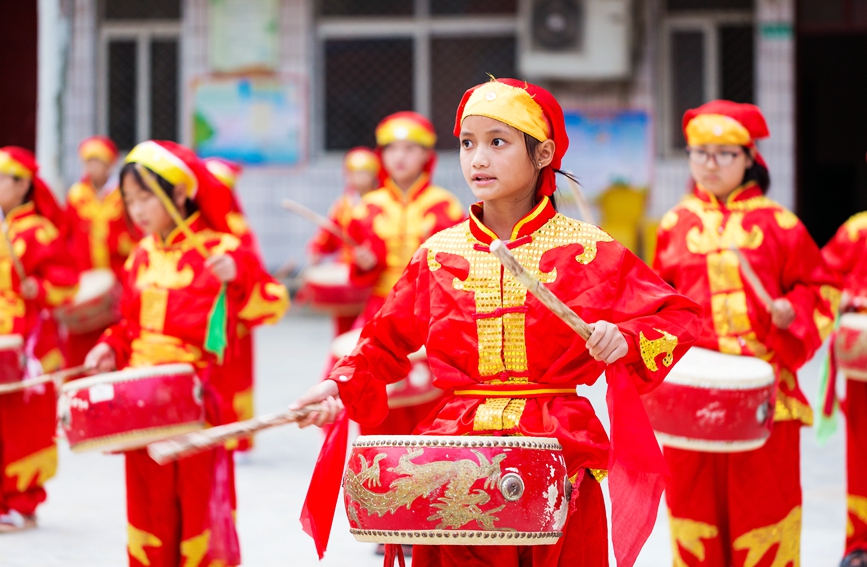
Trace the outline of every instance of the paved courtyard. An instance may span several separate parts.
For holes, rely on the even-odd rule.
[[[290,426],[262,433],[251,456],[237,467],[238,522],[245,567],[374,566],[383,563],[373,553],[373,545],[356,543],[349,534],[344,513],[338,511],[328,552],[323,563],[318,563],[313,543],[301,530],[298,517],[322,437],[318,430]],[[125,544],[126,530],[122,457],[97,454],[73,454],[63,446],[58,476],[48,484],[49,500],[40,510],[40,528],[33,531],[0,537],[0,567],[117,567],[126,564]],[[258,388],[256,395],[257,413],[279,411],[321,376],[332,330],[329,320],[295,312],[277,326],[258,330],[257,339]],[[843,465],[844,439],[839,432],[825,448],[817,448],[811,429],[802,435],[804,500],[802,562],[805,567],[832,567],[838,563],[843,544],[845,520],[845,497]],[[637,563],[640,567],[671,567],[671,556],[665,512],[662,508],[655,530]],[[802,384],[811,400],[816,396],[818,363],[816,359],[801,372]],[[604,412],[604,386],[600,383],[587,394],[595,406]]]

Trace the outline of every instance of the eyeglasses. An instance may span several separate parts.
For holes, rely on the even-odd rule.
[[[687,148],[686,150],[691,162],[698,165],[706,165],[711,158],[717,166],[725,168],[732,165],[737,157],[745,153],[738,151],[734,152],[730,151],[722,151],[714,153],[698,148]]]

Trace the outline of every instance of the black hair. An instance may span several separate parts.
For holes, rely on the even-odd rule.
[[[767,194],[771,181],[769,171],[766,167],[758,163],[753,156],[753,165],[746,169],[742,184],[746,184],[750,182],[755,182],[760,188],[763,194]],[[749,155],[752,155],[750,148],[744,147],[744,151]]]
[[[152,192],[142,177],[136,167],[136,163],[131,162],[125,164],[121,170],[119,176],[120,183],[119,185],[122,197],[124,196],[123,191],[123,180],[127,174],[131,174],[142,189],[148,192]],[[173,198],[175,186],[163,177],[146,166],[143,166],[151,173],[164,193],[173,201]],[[192,214],[198,210],[198,206],[192,199],[187,198],[185,204],[185,211],[180,211],[188,215]]]
[[[527,153],[531,163],[535,166],[537,158],[536,155],[537,150],[541,142],[532,136],[524,132],[524,140]],[[549,199],[555,211],[557,210],[557,204],[554,195],[550,195]],[[571,177],[571,176],[559,170],[555,169],[555,173],[559,173]]]

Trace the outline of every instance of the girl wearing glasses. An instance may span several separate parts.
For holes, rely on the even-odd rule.
[[[814,353],[831,330],[839,296],[838,280],[826,266],[814,241],[795,215],[764,195],[771,185],[768,169],[754,142],[769,135],[762,112],[754,105],[715,101],[686,112],[683,122],[693,183],[691,194],[665,215],[660,224],[654,269],[677,290],[703,306],[705,316],[698,346],[733,355],[760,357],[772,364],[778,376],[773,431],[765,445],[756,450],[732,453],[710,453],[665,447],[665,456],[673,478],[665,493],[670,512],[675,565],[713,567],[799,564],[801,493],[799,462],[799,427],[812,424],[812,411],[798,384],[796,372]],[[741,250],[774,300],[769,310],[742,276],[734,246]]]

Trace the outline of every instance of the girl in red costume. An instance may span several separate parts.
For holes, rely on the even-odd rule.
[[[102,371],[171,363],[190,363],[197,368],[206,390],[206,418],[215,425],[232,420],[232,393],[211,380],[214,366],[219,365],[222,353],[206,351],[211,307],[224,285],[226,290],[228,335],[240,323],[249,327],[279,319],[288,306],[287,290],[263,271],[257,256],[230,232],[226,216],[233,210],[230,190],[218,182],[191,150],[172,142],[150,141],[137,145],[128,155],[121,173],[121,189],[128,214],[145,235],[126,263],[122,307],[124,319],[108,330],[87,357],[87,364]],[[181,567],[241,564],[234,522],[233,462],[222,447],[160,467],[143,449],[125,452],[126,466],[129,565],[133,567]],[[173,221],[164,203],[144,180],[137,167],[147,168],[192,232],[191,237]],[[191,239],[196,238],[211,253],[206,260]]]
[[[56,327],[48,311],[70,301],[76,292],[78,277],[63,236],[64,216],[51,191],[38,175],[38,165],[32,153],[20,147],[0,147],[0,240],[0,336],[19,335],[24,339],[28,374],[57,371],[64,363]],[[46,499],[45,482],[56,474],[55,413],[56,398],[53,383],[20,392],[0,395],[0,533],[36,527],[36,507]]]
[[[769,135],[765,121],[757,106],[716,100],[686,113],[683,122],[694,186],[691,194],[662,218],[654,267],[664,280],[703,307],[705,317],[697,346],[728,354],[759,357],[774,366],[778,377],[772,435],[760,449],[734,453],[710,453],[665,447],[665,455],[673,478],[666,493],[670,516],[675,566],[752,567],[799,565],[800,556],[801,494],[799,458],[800,427],[812,424],[812,412],[797,382],[796,371],[813,356],[832,327],[839,295],[837,278],[828,270],[813,239],[795,215],[765,196],[770,182],[767,167],[754,142]],[[733,246],[741,250],[774,300],[770,313],[753,289],[743,281]]]
[[[375,425],[386,416],[386,385],[403,378],[409,366],[408,355],[425,344],[436,384],[446,394],[415,432],[424,435],[511,435],[556,437],[562,445],[574,490],[563,537],[551,546],[414,546],[414,566],[467,566],[471,565],[592,567],[608,565],[608,535],[600,479],[609,474],[613,509],[613,541],[618,566],[631,567],[653,525],[667,472],[638,395],[659,385],[673,361],[679,359],[694,341],[699,329],[699,307],[674,291],[637,258],[599,228],[562,216],[554,208],[555,176],[568,145],[562,108],[547,90],[515,79],[500,79],[469,89],[458,107],[454,133],[460,140],[460,161],[465,180],[480,201],[471,207],[469,219],[428,239],[415,254],[378,314],[364,328],[356,351],[337,363],[329,379],[311,388],[294,406],[322,400],[326,407],[303,423],[321,425],[337,419],[314,476],[302,520],[322,551],[335,494],[327,463],[343,463],[339,438],[344,408],[350,417],[366,425]],[[503,239],[523,266],[591,324],[594,332],[586,343],[514,279],[488,250],[494,239]],[[608,377],[613,446],[589,401],[574,390],[597,381],[604,370]]]

